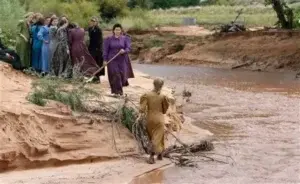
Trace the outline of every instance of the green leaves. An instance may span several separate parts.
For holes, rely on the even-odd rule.
[[[15,44],[16,34],[18,30],[17,29],[17,25],[22,18],[23,20],[23,15],[25,14],[25,10],[24,9],[19,2],[19,0],[0,0],[0,27],[2,31],[0,34],[1,39],[4,43],[6,45],[12,48]]]
[[[121,0],[98,0],[98,2],[100,9],[101,16],[104,20],[109,21],[117,17],[117,16],[121,16],[126,14],[127,6],[127,1]]]

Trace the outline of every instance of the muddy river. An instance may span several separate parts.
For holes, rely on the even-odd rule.
[[[185,104],[184,109],[185,113],[194,119],[197,126],[210,130],[216,136],[214,153],[222,154],[231,156],[236,161],[232,164],[223,164],[211,162],[199,162],[198,168],[170,168],[163,171],[156,171],[142,178],[138,179],[131,184],[161,183],[168,184],[177,184],[224,183],[229,184],[236,183],[240,184],[251,183],[300,183],[300,80],[294,80],[294,73],[273,73],[255,72],[238,70],[234,71],[223,69],[219,69],[195,67],[167,66],[143,65],[135,64],[133,67],[152,76],[165,77],[167,86],[174,87],[179,97],[184,88],[192,92],[191,102]]]

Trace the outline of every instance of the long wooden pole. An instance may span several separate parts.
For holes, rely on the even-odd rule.
[[[91,78],[90,78],[86,81],[84,82],[86,83],[91,82],[97,73],[98,73],[105,68],[104,64],[102,67],[97,70],[97,71],[93,73]],[[120,52],[118,52],[114,57],[110,59],[107,63],[108,64],[111,62],[122,53]]]

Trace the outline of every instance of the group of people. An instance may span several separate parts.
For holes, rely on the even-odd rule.
[[[107,66],[108,76],[111,89],[111,93],[118,96],[123,95],[123,87],[128,85],[128,79],[134,77],[128,53],[130,52],[131,44],[130,37],[124,33],[122,26],[119,24],[114,25],[112,31],[112,35],[106,38],[103,44],[103,36],[102,31],[98,25],[98,21],[95,17],[90,20],[88,30],[90,39],[88,48],[84,42],[85,30],[73,23],[69,23],[68,19],[64,16],[59,18],[54,15],[44,18],[41,14],[28,13],[25,17],[25,21],[21,21],[18,27],[20,31],[17,40],[16,52],[6,47],[0,42],[0,60],[11,63],[15,69],[33,68],[35,71],[60,77],[71,78],[74,72],[75,66],[83,76],[90,77],[95,76],[95,81],[100,81],[100,76],[105,75],[104,67]],[[164,115],[167,112],[169,105],[167,97],[160,93],[165,82],[157,78],[154,82],[154,89],[150,92],[143,94],[140,100],[140,113],[147,113],[147,122],[146,126],[147,132],[151,141],[151,151],[148,163],[152,164],[155,163],[154,156],[157,155],[158,161],[162,159],[165,147],[164,144]]]
[[[89,43],[87,48],[85,41],[85,30],[75,23],[70,23],[66,16],[57,17],[56,15],[46,16],[46,17],[39,13],[27,13],[22,21],[18,25],[18,29],[19,33],[17,37],[16,52],[9,50],[0,42],[0,59],[11,62],[14,68],[21,70],[31,68],[35,71],[44,75],[52,75],[65,78],[71,78],[75,72],[80,74],[87,78],[93,77],[93,82],[100,82],[100,76],[105,76],[105,71],[104,67],[107,66],[108,76],[111,89],[111,93],[118,96],[123,95],[123,87],[129,85],[128,78],[134,78],[134,75],[128,54],[131,48],[131,42],[130,38],[124,31],[120,24],[115,24],[112,31],[112,35],[108,37],[103,41],[103,34],[101,29],[98,24],[98,19],[95,17],[90,18],[88,31],[89,35]],[[12,63],[19,63],[17,66]]]

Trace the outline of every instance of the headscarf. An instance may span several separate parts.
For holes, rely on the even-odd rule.
[[[28,18],[30,16],[34,15],[34,12],[29,12],[25,14],[24,17],[24,18]]]
[[[159,94],[160,94],[162,88],[164,84],[164,81],[162,79],[156,78],[153,82],[154,87],[154,91]]]

